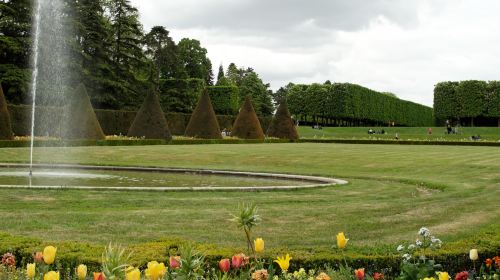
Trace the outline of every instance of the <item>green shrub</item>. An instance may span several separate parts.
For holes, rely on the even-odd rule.
[[[245,100],[235,121],[231,131],[231,136],[232,136],[244,139],[264,139],[265,137],[258,118],[252,105],[251,101],[250,96],[247,96]]]
[[[238,93],[238,88],[235,86],[211,86],[207,88],[208,92],[210,96],[214,110],[216,114],[225,115],[234,115],[238,113],[239,102],[238,99],[239,94]]]
[[[268,137],[273,137],[283,139],[297,140],[299,137],[294,123],[289,112],[286,101],[283,101],[279,106],[274,117],[273,118],[266,133]]]
[[[166,120],[165,115],[162,110],[157,96],[155,92],[151,91],[147,96],[136,116],[127,134],[130,137],[143,137],[147,139],[162,139],[170,141],[172,137]]]
[[[185,136],[198,138],[209,139],[221,139],[222,137],[219,125],[207,90],[205,90],[201,96],[198,104],[192,114],[188,124],[185,132]]]
[[[0,86],[0,140],[8,140],[13,139],[13,134],[11,124],[9,110],[8,112],[7,104],[2,88],[1,83]]]

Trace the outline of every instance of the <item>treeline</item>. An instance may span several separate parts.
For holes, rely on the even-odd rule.
[[[191,112],[203,86],[215,86],[211,60],[207,56],[207,51],[197,39],[183,38],[177,43],[171,38],[168,30],[161,26],[155,26],[149,32],[145,32],[139,20],[138,10],[130,4],[130,0],[62,0],[63,7],[54,7],[54,15],[48,14],[43,15],[60,17],[66,30],[73,35],[63,39],[69,48],[65,49],[54,43],[54,37],[40,43],[41,61],[53,64],[54,57],[43,57],[44,51],[61,51],[60,56],[67,55],[71,60],[67,69],[60,70],[57,75],[75,74],[69,77],[73,86],[83,83],[87,89],[94,107],[106,109],[138,109],[148,91],[155,90],[159,92],[168,112]],[[16,104],[30,103],[29,88],[31,76],[32,28],[32,16],[34,0],[0,0],[0,80],[9,103]],[[228,66],[227,73],[218,74],[217,88],[212,89],[214,95],[221,98],[232,97],[223,102],[219,100],[220,113],[235,113],[245,95],[250,94],[258,105],[256,109],[260,115],[270,115],[273,111],[269,84],[264,84],[252,68],[238,68],[233,63]],[[49,92],[54,89],[50,84],[54,74],[46,69],[40,69],[40,90]],[[42,20],[41,30],[50,29]],[[39,101],[43,106],[44,100],[42,95]]]
[[[439,122],[443,122],[447,119],[463,125],[481,125],[486,126],[495,125],[500,126],[500,81],[489,81],[491,82],[473,80],[468,81],[452,82],[451,81],[438,83],[435,87],[434,92],[434,107],[435,115]]]
[[[324,84],[297,85],[291,84],[277,91],[276,98],[280,99],[287,97],[290,111],[300,120],[310,123],[327,125],[344,126],[359,126],[384,125],[393,124],[399,126],[432,126],[434,122],[432,108],[408,101],[398,99],[391,94],[377,92],[367,88],[358,85],[346,83],[331,83],[328,81]]]

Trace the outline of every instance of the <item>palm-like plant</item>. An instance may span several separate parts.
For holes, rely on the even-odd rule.
[[[233,215],[232,221],[236,223],[238,227],[243,228],[247,239],[247,244],[249,248],[255,256],[255,251],[250,238],[251,229],[255,226],[258,225],[261,220],[260,216],[257,213],[257,209],[256,205],[252,203],[253,204],[243,204],[239,206],[239,211],[238,215]]]
[[[102,256],[102,272],[107,280],[121,279],[125,279],[125,271],[128,266],[128,262],[130,258],[131,254],[125,255],[125,249],[118,245],[113,245],[110,243],[105,249],[105,251]]]
[[[174,279],[185,280],[193,280],[200,279],[204,273],[203,268],[204,261],[204,257],[201,253],[196,251],[190,246],[189,246],[181,250],[181,264],[179,269],[177,273],[177,277]]]

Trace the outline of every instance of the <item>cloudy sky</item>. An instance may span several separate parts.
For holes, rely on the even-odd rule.
[[[132,4],[139,9],[145,31],[156,25],[164,25],[176,41],[186,37],[200,40],[213,64],[215,76],[220,62],[226,67],[232,61],[238,66],[253,67],[264,81],[270,83],[274,90],[290,82],[297,83],[325,82],[324,81],[357,83],[378,91],[394,92],[400,98],[432,106],[434,85],[439,81],[469,79],[500,80],[500,1],[494,0],[284,0],[131,0]]]

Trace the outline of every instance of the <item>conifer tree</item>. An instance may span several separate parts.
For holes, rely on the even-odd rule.
[[[1,83],[0,86],[0,140],[9,140],[13,139],[13,135],[10,118],[10,115],[8,111],[7,104],[2,88]]]
[[[195,109],[192,114],[186,129],[185,135],[191,137],[209,139],[221,139],[222,137],[219,125],[207,90],[204,90]]]
[[[274,117],[273,118],[269,127],[267,131],[267,137],[273,137],[282,139],[286,139],[295,140],[299,138],[296,128],[289,112],[286,100],[283,100],[279,106]]]
[[[157,94],[152,90],[147,96],[136,116],[128,132],[128,137],[143,137],[147,139],[162,139],[170,141],[172,137],[163,111],[160,104]]]
[[[232,128],[231,132],[231,136],[233,136],[244,139],[264,139],[265,137],[258,118],[252,105],[250,96],[247,96],[241,108]]]

